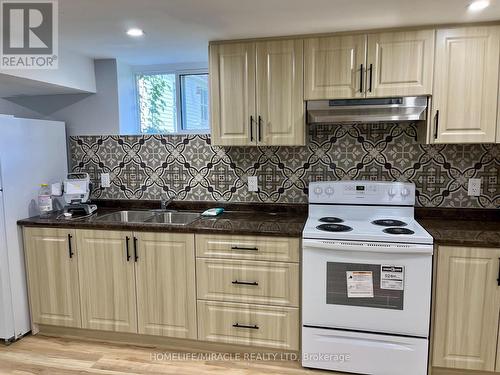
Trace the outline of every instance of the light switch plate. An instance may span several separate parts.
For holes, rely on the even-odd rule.
[[[109,173],[101,173],[101,187],[108,188],[106,187],[110,187],[110,177]]]
[[[248,191],[253,192],[258,192],[259,188],[258,187],[258,177],[256,176],[248,176]]]
[[[468,180],[468,195],[471,196],[480,196],[481,194],[481,179],[479,178],[472,178]]]

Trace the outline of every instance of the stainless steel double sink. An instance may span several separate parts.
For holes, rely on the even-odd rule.
[[[120,211],[108,214],[102,216],[98,216],[95,220],[101,222],[116,223],[152,223],[157,224],[180,225],[188,225],[202,216],[199,213],[171,211],[161,211],[155,210],[147,211]]]

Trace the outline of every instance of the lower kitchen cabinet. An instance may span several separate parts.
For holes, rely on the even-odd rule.
[[[78,275],[78,252],[73,239],[75,235],[75,230],[44,228],[24,228],[24,241],[32,321],[33,323],[81,328],[80,297]]]
[[[286,305],[298,307],[299,303],[299,288],[291,287],[299,284],[299,265],[291,263],[270,262],[224,259],[216,259],[198,258],[197,263],[197,289],[198,299],[242,302],[247,303],[278,305]]]
[[[300,327],[299,316],[299,310],[295,308],[245,304],[209,301],[198,301],[198,338],[201,340],[242,345],[250,345],[262,347],[270,347],[288,350],[299,350],[299,331]]]
[[[436,283],[432,365],[436,367],[467,370],[495,371],[499,371],[500,357],[497,353],[497,342],[499,331],[500,297],[499,274],[499,267],[500,249],[439,246],[437,253],[437,278]]]
[[[228,344],[249,345],[287,350],[299,350],[299,337],[300,325],[299,316],[300,276],[299,259],[300,247],[298,238],[226,235],[196,235],[196,255],[198,311],[198,339]]]
[[[33,323],[48,326],[70,327],[90,330],[158,336],[299,351],[300,314],[299,301],[300,292],[299,267],[300,242],[298,238],[225,235],[199,235],[179,233],[156,233],[108,230],[24,228],[26,261]]]
[[[135,274],[135,266],[134,257],[130,255],[132,234],[127,232],[96,230],[77,230],[77,244],[79,251],[79,277],[81,289],[82,313],[82,327],[88,329],[113,331],[118,332],[137,332],[137,320]],[[127,246],[129,255],[127,257]]]
[[[136,264],[138,331],[141,334],[157,335],[181,338],[197,339],[196,323],[195,261],[194,246],[194,234],[142,233],[136,233],[138,259]]]

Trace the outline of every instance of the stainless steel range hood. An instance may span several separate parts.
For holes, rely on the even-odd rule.
[[[409,121],[421,121],[427,119],[428,97],[424,96],[416,97],[369,98],[356,99],[316,100],[307,102],[307,118],[309,124],[354,123],[398,122]]]

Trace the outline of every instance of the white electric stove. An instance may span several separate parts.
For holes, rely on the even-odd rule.
[[[303,232],[303,317],[302,342],[303,366],[362,374],[399,375],[427,375],[433,244],[433,238],[414,220],[415,185],[407,183],[361,181],[311,182],[309,189],[309,216]]]

